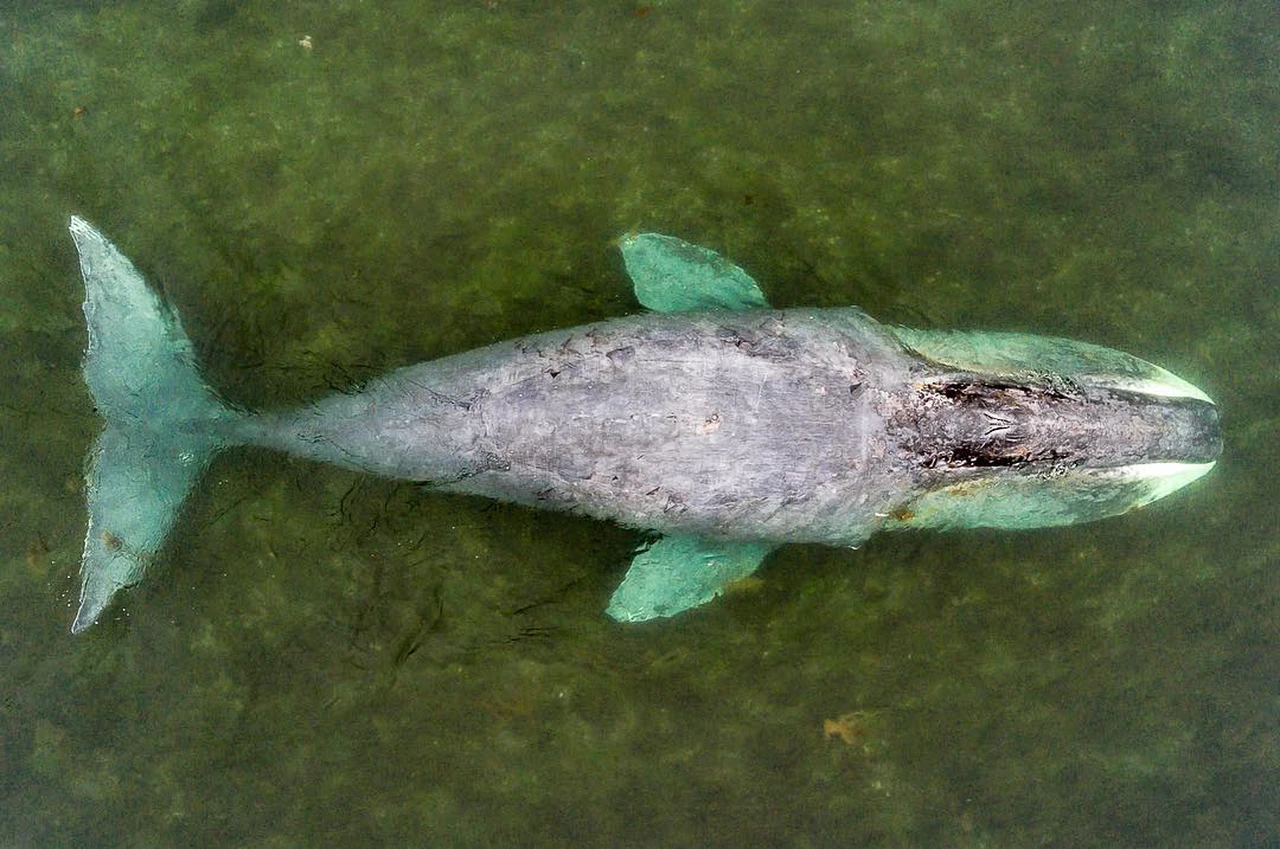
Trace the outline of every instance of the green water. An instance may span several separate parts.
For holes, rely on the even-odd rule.
[[[323,3],[184,0],[173,4],[22,2],[0,9],[0,603],[0,846],[167,846],[1256,846],[1280,839],[1276,366],[1280,335],[1280,27],[1272,0],[1128,4],[1101,2],[448,2]],[[72,211],[100,225],[180,310],[213,382],[234,402],[257,407],[299,402],[390,368],[513,336],[637,310],[611,240],[632,229],[661,230],[720,251],[753,274],[776,306],[858,304],[885,322],[1051,333],[1113,346],[1159,363],[1213,395],[1225,415],[1225,457],[1209,478],[1138,513],[1090,526],[1035,532],[881,536],[859,551],[790,547],[769,558],[757,584],[678,620],[624,628],[600,615],[638,537],[607,525],[439,495],[261,453],[228,454],[212,467],[147,580],[88,634],[68,635],[84,526],[80,472],[98,423],[79,377],[81,289],[64,221]]]

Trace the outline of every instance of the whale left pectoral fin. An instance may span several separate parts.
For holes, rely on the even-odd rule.
[[[689,536],[666,536],[636,554],[624,579],[611,598],[605,613],[617,621],[636,622],[672,616],[710,601],[721,594],[727,585],[751,575],[775,546],[765,543],[712,540]]]
[[[671,236],[652,233],[626,235],[618,241],[626,269],[632,280],[637,300],[648,309],[664,313],[711,309],[742,310],[768,308],[769,304],[756,282],[744,271],[715,252]]]

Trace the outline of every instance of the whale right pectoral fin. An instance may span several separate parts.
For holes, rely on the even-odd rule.
[[[637,553],[624,579],[611,598],[605,613],[617,621],[636,622],[672,616],[705,603],[722,594],[726,585],[751,575],[775,546],[766,543],[713,540],[690,536],[668,536],[660,539]]]
[[[671,236],[651,233],[624,236],[619,242],[627,272],[632,280],[637,300],[648,309],[663,313],[710,309],[742,310],[768,308],[769,304],[756,282],[744,271],[715,252]]]

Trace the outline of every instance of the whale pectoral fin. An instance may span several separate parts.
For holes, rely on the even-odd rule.
[[[689,536],[666,536],[636,554],[624,579],[611,598],[605,613],[617,621],[633,622],[669,617],[706,603],[722,593],[726,585],[752,574],[775,546],[765,543],[712,540]]]
[[[670,236],[652,233],[623,236],[619,243],[627,271],[632,279],[637,300],[651,310],[664,313],[708,309],[724,309],[739,310],[768,308],[769,304],[756,282],[743,270],[713,251]]]

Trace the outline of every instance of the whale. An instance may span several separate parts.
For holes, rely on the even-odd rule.
[[[81,561],[79,603],[70,629],[77,634],[99,621],[121,591],[138,583],[161,552],[187,497],[216,453],[237,446],[265,447],[365,474],[416,482],[433,491],[468,494],[618,523],[642,533],[629,567],[603,612],[621,624],[670,617],[705,604],[757,570],[772,550],[794,542],[856,547],[881,530],[992,528],[1022,530],[1087,522],[1121,514],[1168,495],[1211,471],[1223,448],[1218,408],[1205,392],[1157,365],[1101,345],[1024,333],[915,329],[879,323],[857,307],[774,309],[749,273],[710,249],[661,233],[628,233],[617,242],[642,312],[510,340],[391,371],[356,388],[284,410],[252,411],[228,402],[207,384],[178,314],[152,290],[128,258],[90,223],[74,215],[68,220],[85,291],[83,376],[103,425],[86,460],[87,529]]]

